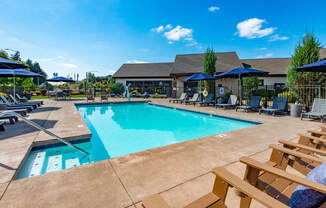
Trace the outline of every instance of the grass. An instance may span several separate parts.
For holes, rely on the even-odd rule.
[[[41,96],[33,96],[32,95],[31,100],[38,99],[51,99],[52,97],[52,99],[55,97]],[[81,94],[77,95],[71,95],[72,98],[86,98],[86,95],[82,95]]]

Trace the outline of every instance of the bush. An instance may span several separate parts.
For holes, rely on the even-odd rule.
[[[122,94],[124,91],[124,87],[122,83],[117,83],[119,82],[115,83],[111,86],[110,92],[112,92],[116,94]]]
[[[41,92],[39,91],[35,91],[35,93],[37,96],[41,95]]]
[[[257,96],[267,97],[269,99],[267,100],[271,100],[274,96],[275,94],[275,90],[274,90],[258,89],[254,94]]]
[[[81,93],[78,91],[74,91],[76,92],[71,92],[71,95],[79,95]]]
[[[47,90],[46,89],[42,89],[40,92],[42,96],[46,96],[47,94]]]

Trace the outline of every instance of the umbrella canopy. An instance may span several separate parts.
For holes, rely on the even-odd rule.
[[[217,75],[214,77],[219,78],[237,78],[241,77],[252,76],[266,75],[270,72],[248,68],[244,68],[240,67],[225,72]]]
[[[259,76],[266,75],[270,72],[248,68],[244,68],[240,67],[225,72],[217,75],[214,77],[219,78],[237,78],[239,79],[238,84],[238,90],[239,88],[238,94],[240,98],[240,104],[242,104],[242,77],[255,76]]]
[[[76,81],[73,80],[68,78],[62,77],[55,77],[48,79],[45,81],[52,82],[72,82],[72,83]]]
[[[310,64],[295,68],[294,70],[298,71],[299,72],[326,72],[326,60],[322,60],[322,61],[315,62]]]
[[[200,72],[195,74],[194,74],[182,80],[183,82],[192,81],[208,80],[213,80],[217,79],[213,76]]]
[[[15,89],[15,77],[38,77],[42,75],[23,69],[0,69],[0,77],[12,77],[14,78],[13,80],[14,84],[14,88],[13,93],[14,91],[14,97],[16,93]]]
[[[0,57],[0,69],[22,69],[27,68],[29,67],[23,64],[18,63],[4,58]]]
[[[0,69],[0,77],[39,77],[43,75],[41,75],[36,73],[23,69]]]

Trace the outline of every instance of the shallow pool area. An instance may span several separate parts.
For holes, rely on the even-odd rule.
[[[93,152],[92,156],[94,161],[98,161],[109,158],[117,157],[128,154],[146,150],[167,145],[198,138],[253,126],[257,125],[258,123],[217,116],[160,106],[147,103],[110,103],[108,104],[102,104],[76,105],[78,110],[92,133],[92,140],[91,138]]]

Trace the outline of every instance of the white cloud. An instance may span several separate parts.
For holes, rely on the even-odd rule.
[[[208,8],[208,11],[213,12],[220,10],[220,7],[212,6]]]
[[[285,36],[280,36],[277,34],[276,34],[272,36],[271,37],[268,41],[271,42],[281,40],[287,40],[290,38]]]
[[[273,53],[267,53],[267,54],[258,56],[255,58],[269,58],[273,56]]]
[[[129,60],[128,59],[127,63],[150,63],[148,62],[136,60],[131,60],[133,61]]]
[[[160,26],[156,28],[152,28],[151,31],[161,33],[159,32],[163,32],[165,29],[163,25]]]
[[[237,31],[238,29],[237,35],[238,33],[240,37],[244,37],[249,39],[260,38],[267,36],[273,33],[278,28],[274,27],[271,27],[263,29],[262,28],[262,24],[267,22],[266,21],[266,20],[255,18],[250,18],[252,19],[248,19],[237,24]]]
[[[62,66],[68,68],[78,68],[78,66],[74,64],[68,63],[59,63],[56,65]]]
[[[164,37],[171,41],[178,41],[182,39],[189,40],[190,37],[192,40],[192,35],[193,31],[192,29],[184,28],[181,26],[179,25],[177,26],[171,30],[164,33]]]
[[[268,49],[265,47],[261,47],[263,48],[260,48],[258,49],[263,51]]]
[[[110,75],[114,74],[116,71],[117,70],[110,70],[108,71],[109,75]]]
[[[166,30],[171,29],[172,29],[172,25],[170,24],[166,25],[165,28]]]

